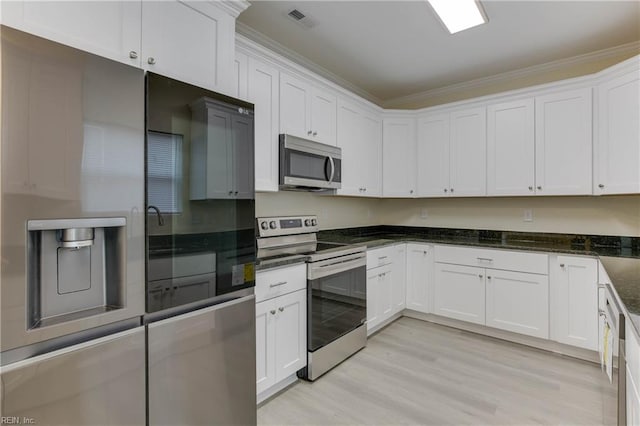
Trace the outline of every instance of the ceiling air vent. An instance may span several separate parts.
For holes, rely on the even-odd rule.
[[[301,25],[306,28],[311,28],[316,25],[314,21],[309,17],[299,10],[294,8],[287,13],[288,18]]]

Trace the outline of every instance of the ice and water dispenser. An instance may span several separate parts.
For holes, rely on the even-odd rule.
[[[27,222],[28,234],[28,329],[34,329],[86,317],[125,307],[126,281],[125,269],[126,261],[125,245],[126,237],[126,218],[92,218],[86,219],[31,220]]]

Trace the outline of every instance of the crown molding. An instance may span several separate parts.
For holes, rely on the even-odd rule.
[[[250,6],[249,1],[243,0],[210,0],[210,4],[211,3],[222,9],[235,18],[238,18],[239,15]]]
[[[635,41],[629,43],[584,54],[545,63],[472,80],[425,91],[405,96],[389,99],[382,102],[381,107],[387,108],[401,107],[410,103],[413,104],[425,103],[432,97],[458,93],[488,86],[498,83],[512,81],[517,79],[555,71],[564,69],[570,66],[585,64],[629,53],[640,53],[640,41]]]
[[[236,31],[237,33],[279,55],[300,66],[365,99],[378,106],[384,101],[356,85],[340,77],[323,67],[288,48],[274,40],[248,26],[240,22],[236,22]]]

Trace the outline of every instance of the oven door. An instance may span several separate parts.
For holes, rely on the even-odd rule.
[[[345,256],[309,264],[307,293],[308,301],[308,344],[308,351],[313,352],[344,335],[366,322],[366,259],[361,252],[356,255]]]
[[[340,148],[298,138],[288,135],[280,135],[280,177],[279,181],[280,187],[285,188],[341,189],[341,152]]]

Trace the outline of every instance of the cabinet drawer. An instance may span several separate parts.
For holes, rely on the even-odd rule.
[[[298,290],[306,289],[306,264],[301,264],[297,265],[265,271],[259,271],[256,276],[256,285],[255,290],[256,302],[258,302]]]
[[[503,250],[496,250],[477,248],[473,248],[450,246],[435,246],[435,261],[438,262],[480,267],[540,274],[548,274],[548,254],[523,252]]]
[[[375,249],[367,250],[367,270],[374,268],[390,264],[393,262],[396,251],[397,245],[393,245]]]

